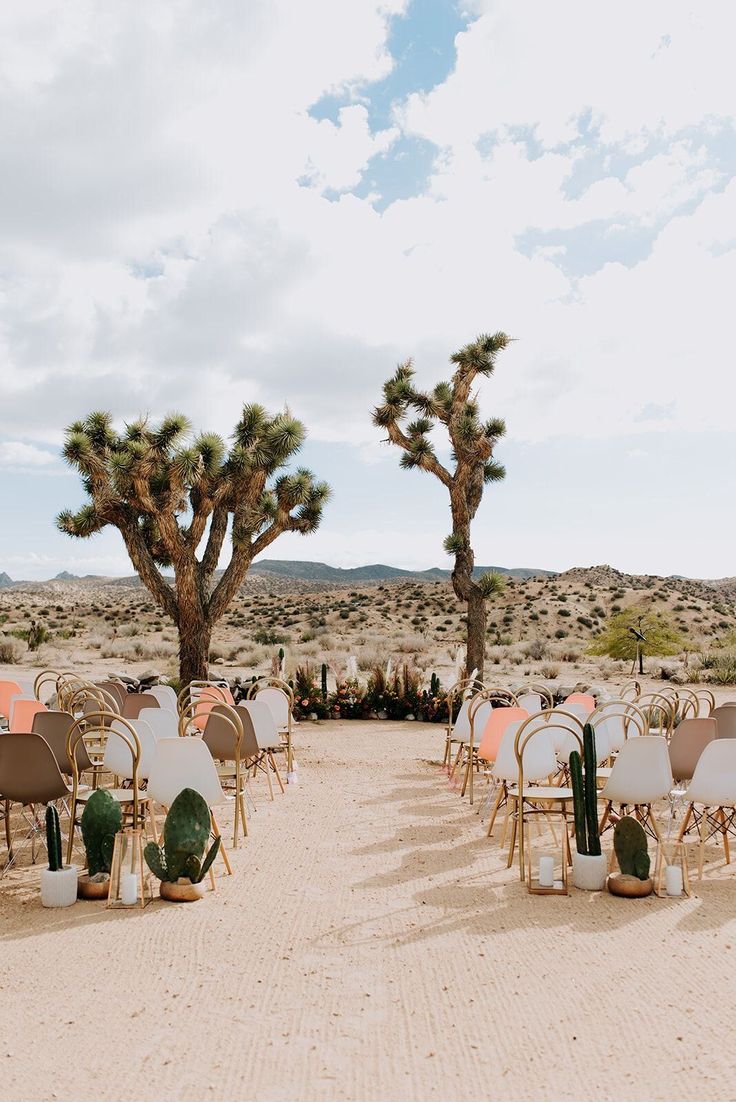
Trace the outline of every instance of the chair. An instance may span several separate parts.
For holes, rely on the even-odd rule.
[[[689,828],[691,821],[697,827],[700,840],[699,853],[699,876],[702,876],[703,859],[705,842],[719,832],[722,836],[726,863],[730,863],[728,833],[735,833],[736,807],[736,741],[718,738],[706,745],[699,759],[693,776],[684,796],[688,806],[678,837],[678,842],[682,841]]]
[[[260,753],[251,722],[244,724],[244,714],[237,708],[220,702],[208,709],[201,738],[214,760],[221,763],[218,773],[219,778],[231,781],[235,787],[235,808],[233,832],[233,848],[237,848],[240,823],[242,822],[244,837],[248,835],[246,808],[243,799],[249,763],[257,758]],[[198,702],[194,700],[187,709],[195,715]],[[180,730],[185,722],[186,712],[180,718]]]
[[[16,681],[10,680],[0,680],[0,716],[8,722],[10,713],[10,701],[15,696],[23,696],[23,691],[20,685]]]
[[[640,696],[642,690],[640,682],[636,680],[631,680],[624,683],[618,690],[618,698],[624,700],[629,700],[635,703]]]
[[[179,723],[178,716],[168,708],[162,706],[157,708],[143,708],[139,713],[138,720],[146,722],[156,738],[174,738],[179,736]]]
[[[470,698],[483,688],[473,680],[465,678],[458,681],[449,688],[447,695],[448,718],[445,735],[445,749],[442,768],[447,770],[448,774],[452,775],[452,757],[453,745],[463,735],[466,739],[469,732],[468,703]],[[457,715],[453,721],[455,703],[459,697],[461,704]]]
[[[285,789],[273,754],[285,749],[279,735],[273,716],[267,705],[255,700],[246,700],[237,705],[235,711],[243,713],[242,718],[244,735],[247,731],[250,722],[259,752],[252,766],[254,778],[258,769],[266,773],[271,800],[275,799],[270,773],[274,772],[282,793]]]
[[[37,805],[44,805],[69,796],[69,789],[60,771],[54,754],[42,736],[34,733],[3,733],[0,737],[0,790],[4,804],[5,834],[8,853],[2,876],[16,859],[15,837],[23,822],[29,828],[21,847],[31,844],[32,859],[35,864],[37,840],[45,835],[45,824],[39,821],[35,810]],[[12,803],[21,805],[22,813],[14,829],[11,833],[10,810]]]
[[[711,713],[711,718],[715,719],[717,724],[717,735],[718,739],[732,739],[736,738],[736,708],[727,705],[723,705],[715,708]]]
[[[177,713],[177,697],[173,688],[169,685],[156,685],[148,689],[146,693],[153,696],[158,700],[160,708],[170,710],[176,715]]]
[[[32,731],[42,736],[50,746],[62,774],[66,776],[71,776],[73,771],[71,761],[67,755],[67,742],[69,733],[75,722],[75,717],[66,712],[51,710],[36,713],[33,718]],[[93,767],[83,742],[77,743],[77,755],[80,774]]]
[[[97,687],[106,695],[106,702],[116,704],[115,710],[121,714],[126,701],[129,695],[124,685],[119,682],[110,680],[97,683]]]
[[[168,809],[184,787],[194,789],[205,799],[210,810],[211,823],[214,836],[221,838],[221,832],[212,809],[229,801],[222,787],[212,755],[203,740],[196,738],[180,738],[176,736],[159,739],[156,743],[155,751],[148,781],[147,792],[151,800]],[[221,840],[221,852],[228,874],[232,874],[232,867]]]
[[[631,808],[641,823],[657,841],[662,842],[662,836],[652,809],[653,803],[668,797],[673,785],[667,742],[663,736],[649,735],[645,737],[627,739],[615,760],[609,776],[600,794],[607,803],[600,824],[601,833],[605,828],[614,804],[618,804],[622,815],[628,813],[626,809]]]
[[[150,725],[141,716],[124,724],[123,717],[116,717],[111,723],[105,747],[103,762],[105,769],[115,777],[132,782],[134,778],[128,735],[131,728],[136,732],[140,746],[140,753],[137,770],[138,781],[147,781],[153,761],[157,739]],[[155,709],[145,709],[151,711]]]
[[[160,706],[158,699],[150,693],[135,693],[126,695],[121,714],[123,718],[131,720],[137,719],[142,709],[159,708]]]
[[[645,735],[648,731],[646,718],[635,703],[621,699],[607,701],[598,705],[587,721],[594,729],[597,747],[604,739],[608,749],[607,757],[619,752],[627,738]],[[599,761],[604,759],[598,754]]]
[[[111,716],[108,711],[88,712],[74,721],[67,739],[67,756],[72,764],[72,800],[67,855],[67,864],[71,863],[78,806],[86,802],[93,789],[83,788],[80,784],[81,773],[77,749],[80,742],[84,744],[98,782],[103,771],[107,770],[107,760],[128,775],[133,784],[127,788],[107,788],[108,793],[121,805],[124,816],[128,817],[133,829],[138,829],[140,806],[149,807],[148,795],[139,788],[139,766],[142,752],[140,738],[130,720],[120,716]],[[107,753],[107,745],[112,738],[112,744],[109,759]],[[156,837],[155,821],[152,817],[152,826]]]
[[[499,708],[492,710],[483,730],[477,752],[477,756],[480,761],[495,763],[501,741],[510,723],[520,723],[527,719],[530,713],[521,704],[517,707]]]
[[[549,723],[539,716],[532,716],[523,722],[516,733],[513,747],[517,768],[517,783],[510,796],[515,799],[512,813],[512,832],[507,867],[512,865],[517,831],[519,839],[520,880],[525,879],[525,816],[559,816],[562,821],[564,859],[570,864],[569,842],[567,828],[573,796],[572,787],[552,785],[549,780],[557,767],[557,759]],[[577,747],[582,753],[582,736],[576,734]],[[546,784],[538,783],[546,779]]]
[[[717,720],[710,718],[688,718],[681,721],[674,731],[668,748],[672,775],[675,782],[690,781],[694,775],[699,759],[707,745],[717,738]]]
[[[47,711],[47,706],[34,698],[16,697],[11,700],[10,707],[9,730],[14,733],[21,733],[31,731],[35,714]]]
[[[287,747],[287,779],[293,768],[292,739],[294,692],[290,685],[282,679],[273,677],[260,679],[251,685],[247,695],[248,699],[259,700],[266,704],[271,709],[278,731],[285,738]]]
[[[701,688],[694,691],[694,695],[700,703],[700,707],[698,713],[699,716],[711,716],[716,706],[715,696],[712,691],[708,689]]]
[[[594,710],[596,706],[596,700],[592,695],[583,693],[571,693],[563,702],[561,706],[565,709],[573,712],[583,718]]]

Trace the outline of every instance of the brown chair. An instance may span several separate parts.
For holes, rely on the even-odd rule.
[[[154,695],[145,693],[136,693],[134,694],[126,694],[122,709],[121,715],[125,718],[131,720],[135,720],[139,718],[139,712],[145,708],[159,708],[160,704],[158,700]]]
[[[126,699],[129,695],[124,687],[119,682],[111,681],[102,681],[96,683],[96,687],[104,692],[107,702],[114,702],[117,711],[122,714],[123,707]]]
[[[35,715],[33,721],[33,733],[39,734],[47,741],[53,752],[60,770],[65,776],[71,776],[73,771],[70,759],[67,755],[67,744],[69,733],[75,721],[75,717],[67,712],[50,710]],[[77,743],[77,758],[80,773],[94,768],[82,740]]]
[[[717,736],[719,739],[726,738],[736,738],[736,708],[726,705],[715,708],[711,713],[710,717],[716,721],[717,725]]]
[[[235,787],[235,808],[233,838],[233,848],[237,847],[239,826],[242,820],[244,837],[248,834],[246,813],[243,798],[248,769],[260,752],[252,725],[244,723],[244,715],[239,709],[227,704],[220,704],[208,709],[202,739],[207,746],[214,760],[219,763],[218,774],[221,782]],[[196,724],[197,714],[189,718]],[[196,711],[196,704],[191,706]]]
[[[0,737],[0,792],[4,801],[7,859],[0,875],[4,874],[16,858],[15,837],[24,824],[28,829],[21,848],[30,844],[34,864],[39,837],[45,839],[45,823],[38,818],[36,807],[70,796],[70,791],[60,771],[53,751],[42,736],[34,733],[3,733]],[[12,804],[21,805],[21,813],[17,820],[15,828],[11,833],[10,809]]]
[[[714,718],[688,718],[681,721],[674,731],[668,747],[673,778],[675,782],[690,781],[694,775],[699,758],[706,746],[717,737],[717,723]]]

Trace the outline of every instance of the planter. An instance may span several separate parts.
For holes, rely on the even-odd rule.
[[[88,900],[104,900],[109,897],[110,883],[109,875],[105,880],[91,880],[88,874],[81,874],[78,879],[77,893],[79,899]]]
[[[52,871],[47,868],[40,871],[41,902],[44,907],[53,908],[68,907],[75,903],[77,898],[77,890],[78,870],[77,866],[65,866],[57,871]]]
[[[575,887],[582,890],[593,891],[601,891],[605,889],[608,872],[608,859],[604,854],[598,855],[586,855],[573,852],[573,865],[572,880]]]
[[[202,898],[204,894],[205,888],[204,882],[192,883],[189,879],[181,878],[176,882],[160,881],[160,897],[165,900],[173,902],[189,902],[198,900]]]
[[[630,898],[640,898],[645,897],[652,893],[653,889],[653,880],[649,878],[643,881],[637,877],[624,874],[608,877],[608,889],[610,893],[618,896]]]

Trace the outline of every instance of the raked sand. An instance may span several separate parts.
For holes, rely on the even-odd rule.
[[[435,764],[443,731],[414,723],[329,723],[297,729],[301,782],[271,804],[260,781],[249,839],[234,856],[235,876],[218,880],[217,892],[190,906],[155,903],[142,912],[109,912],[100,904],[80,903],[65,912],[41,909],[34,870],[21,870],[0,883],[0,1096],[6,1102],[81,1099],[413,1100],[486,1098],[543,1099],[672,1099],[692,1089],[702,1099],[736,1098],[736,881],[718,860],[690,900],[629,901],[577,892],[566,898],[530,897],[506,865],[497,842],[487,842],[476,814],[451,790]]]

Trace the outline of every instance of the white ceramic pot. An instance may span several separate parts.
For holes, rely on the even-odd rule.
[[[41,900],[43,906],[49,908],[67,907],[76,902],[79,870],[76,866],[64,866],[61,870],[52,871],[47,868],[41,870],[40,876]]]
[[[597,855],[586,855],[573,852],[573,870],[572,879],[575,887],[582,890],[595,891],[605,890],[608,871],[608,860],[605,854]]]

